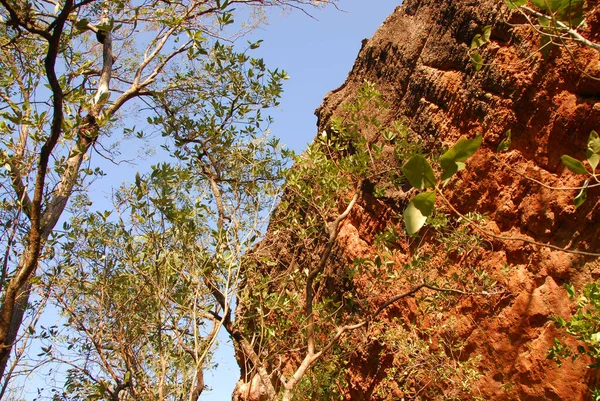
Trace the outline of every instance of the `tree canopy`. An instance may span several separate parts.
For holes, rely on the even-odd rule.
[[[41,306],[49,299],[61,307],[71,329],[72,346],[86,351],[85,362],[99,363],[93,370],[70,360],[73,370],[68,382],[81,395],[92,390],[77,387],[87,379],[101,399],[118,399],[121,391],[134,397],[152,386],[163,392],[182,384],[177,375],[150,373],[149,361],[137,360],[149,376],[136,376],[123,354],[124,365],[102,360],[108,351],[118,353],[105,339],[107,335],[132,347],[167,347],[166,338],[180,348],[160,355],[171,359],[174,352],[186,352],[196,369],[189,394],[202,391],[200,374],[214,338],[210,332],[192,333],[193,339],[207,339],[208,343],[186,351],[190,324],[207,317],[203,291],[176,295],[176,289],[193,274],[198,269],[210,269],[212,276],[201,284],[205,292],[218,297],[219,311],[227,315],[236,272],[232,269],[245,248],[253,242],[276,193],[286,156],[277,142],[270,141],[265,131],[270,121],[260,110],[276,105],[286,76],[283,71],[268,70],[263,61],[248,54],[261,43],[249,43],[246,50],[238,51],[231,44],[264,21],[266,7],[300,8],[328,3],[304,0],[150,0],[146,1],[56,0],[0,0],[0,146],[2,194],[1,213],[3,224],[0,240],[4,249],[0,282],[0,373],[5,394],[20,358],[27,354],[31,339],[43,336],[35,328]],[[115,192],[115,215],[88,211],[87,187],[102,173],[97,158],[117,159],[124,137],[142,137],[159,132],[164,138],[162,145],[172,160],[137,178],[134,185]],[[142,340],[116,336],[117,325],[110,328],[98,322],[115,322],[141,330],[140,322],[123,320],[126,312],[114,307],[137,285],[141,292],[121,305],[131,305],[144,297],[144,303],[135,305],[154,316],[151,324],[156,338]],[[164,315],[164,311],[184,302],[180,317]],[[146,128],[135,129],[133,115],[147,118]],[[184,255],[197,255],[197,263],[175,262]],[[141,288],[152,281],[154,293],[145,294]],[[186,313],[197,307],[204,311],[194,318]],[[41,353],[58,360],[48,347]],[[44,336],[55,336],[57,330],[44,330]],[[159,244],[151,232],[164,234]],[[144,385],[146,379],[165,386]],[[151,272],[141,273],[152,264],[156,267]],[[25,318],[27,328],[18,335]],[[102,262],[90,258],[103,255]]]

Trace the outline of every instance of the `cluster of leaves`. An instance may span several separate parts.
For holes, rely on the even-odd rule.
[[[590,357],[593,361],[588,367],[592,369],[598,369],[600,366],[600,285],[596,281],[585,285],[583,292],[576,298],[577,309],[574,315],[568,321],[559,316],[552,318],[557,328],[565,330],[566,333],[575,339],[580,343],[575,350],[569,345],[555,338],[553,347],[549,350],[548,359],[554,360],[560,367],[563,360],[569,358],[573,361],[582,356]],[[564,286],[571,300],[575,300],[576,292],[574,287],[570,284],[565,284]],[[592,396],[594,400],[600,400],[600,389],[592,389]]]
[[[348,116],[332,120],[330,132],[323,132],[296,161],[295,165],[288,173],[285,188],[285,193],[272,220],[272,229],[278,233],[278,242],[287,237],[290,244],[294,243],[293,252],[299,252],[314,248],[315,241],[325,238],[324,225],[338,214],[340,199],[359,190],[363,180],[374,179],[382,171],[374,172],[373,161],[381,159],[384,151],[383,146],[371,143],[364,136],[361,126],[364,122],[365,110],[370,108],[379,109],[385,107],[380,94],[371,83],[366,83],[361,87],[357,100],[345,106]],[[303,318],[299,313],[298,302],[302,302],[297,293],[297,289],[302,287],[308,273],[308,267],[300,268],[296,267],[280,277],[275,274],[251,270],[245,271],[246,281],[241,297],[259,313],[254,317],[278,315],[277,323],[270,322],[279,328],[265,331],[267,333],[282,333],[281,327],[290,328],[289,317]],[[286,348],[288,339],[274,335],[269,341],[281,341],[280,347],[273,344],[272,349]],[[380,124],[376,119],[369,117],[366,125],[380,129]],[[260,260],[271,268],[281,267],[277,261]],[[320,308],[330,308],[333,304],[316,303],[317,314]],[[400,138],[404,133],[387,130],[390,136]]]
[[[119,162],[122,139],[132,136],[144,137],[159,130],[167,137],[166,146],[179,163],[205,179],[211,195],[203,198],[205,207],[215,207],[216,221],[207,224],[221,234],[233,232],[231,221],[238,217],[235,233],[246,233],[242,240],[248,242],[258,234],[253,222],[263,220],[286,162],[282,161],[279,146],[262,134],[269,122],[259,111],[277,103],[285,73],[267,70],[263,61],[219,43],[232,41],[250,31],[262,21],[265,6],[295,7],[323,5],[329,1],[295,0],[250,0],[98,1],[34,1],[6,0],[0,6],[0,144],[1,219],[4,223],[0,238],[3,250],[0,279],[1,300],[0,353],[1,399],[13,374],[4,372],[10,358],[15,364],[26,352],[26,334],[18,341],[17,334],[28,308],[38,303],[28,300],[33,293],[48,293],[39,287],[38,267],[53,256],[67,238],[54,228],[72,206],[77,215],[79,203],[70,200],[80,194],[82,201],[92,179],[103,175],[94,153]],[[155,203],[150,203],[175,224],[185,224],[190,215],[176,214],[167,192]],[[133,119],[147,117],[152,126],[136,130]],[[221,142],[210,141],[199,133],[222,138]],[[262,207],[240,207],[245,201]],[[259,42],[249,43],[250,50],[259,46]],[[233,213],[226,208],[237,204]],[[245,15],[248,21],[234,20]]]
[[[150,400],[159,398],[159,392],[175,396],[185,396],[206,362],[194,360],[209,351],[210,342],[197,332],[210,324],[205,321],[211,293],[197,282],[207,269],[207,255],[195,240],[202,236],[206,224],[202,215],[183,195],[190,188],[188,172],[163,165],[153,170],[153,177],[140,178],[137,186],[124,187],[115,194],[117,219],[111,222],[111,213],[86,212],[71,220],[60,264],[47,273],[52,295],[66,320],[64,328],[54,340],[52,359],[70,361],[64,391],[65,396],[93,400],[113,399],[123,390],[120,399],[137,396]],[[86,364],[94,363],[94,369],[86,368]],[[184,218],[188,224],[176,224]],[[168,212],[162,207],[168,204]]]
[[[419,232],[427,219],[434,211],[438,181],[435,172],[426,158],[420,155],[413,155],[402,167],[402,171],[407,179],[413,187],[419,190],[429,189],[428,191],[418,194],[413,198],[404,212],[404,221],[406,230],[409,235],[413,235]],[[439,180],[447,182],[455,173],[465,168],[465,161],[475,153],[482,143],[482,136],[478,135],[476,138],[470,139],[462,138],[453,146],[439,158],[439,165],[440,169]]]
[[[244,269],[244,281],[236,320],[248,338],[255,338],[254,354],[263,356],[264,360],[286,365],[278,371],[301,369],[291,380],[301,379],[293,394],[317,381],[332,383],[339,375],[341,365],[328,360],[305,370],[297,366],[302,364],[295,350],[289,357],[290,349],[303,349],[302,342],[314,343],[314,349],[327,346],[336,330],[356,324],[354,312],[365,307],[365,301],[349,287],[341,291],[339,277],[332,277],[337,265],[344,265],[344,257],[331,253],[337,232],[331,230],[348,198],[365,190],[381,198],[406,189],[406,181],[419,190],[434,189],[413,197],[404,214],[405,229],[412,235],[419,230],[433,211],[438,180],[447,182],[455,173],[465,168],[465,161],[474,154],[482,143],[482,136],[471,139],[462,138],[439,158],[440,170],[437,175],[422,153],[422,145],[404,124],[396,123],[386,130],[375,116],[386,108],[380,94],[371,83],[364,82],[354,101],[344,106],[345,114],[332,120],[330,128],[322,133],[296,161],[288,176],[282,201],[272,219],[270,230],[277,235],[277,245],[265,240]],[[401,288],[400,282],[408,285],[438,278],[435,273],[429,274],[423,257],[398,269],[394,248],[403,235],[391,227],[377,236],[379,252],[371,259],[355,260],[352,266],[345,269],[346,281],[351,282],[358,273],[363,277],[373,275],[372,292],[376,283]],[[273,260],[272,246],[279,247],[289,245],[282,260]],[[349,343],[335,343],[329,352],[343,353]],[[337,390],[328,388],[328,399],[335,396]],[[319,386],[313,390],[322,395],[325,387]],[[389,184],[388,188],[378,186],[381,181]],[[306,360],[312,361],[310,352]],[[280,382],[287,384],[285,376]],[[298,294],[303,287],[305,294]],[[338,289],[332,293],[331,286]],[[256,365],[256,359],[249,364]]]
[[[544,58],[548,58],[550,51],[553,47],[567,47],[571,40],[600,51],[600,45],[585,38],[577,29],[585,27],[586,12],[589,8],[588,3],[584,0],[504,0],[509,9],[520,12],[527,22],[540,36],[539,50]],[[471,62],[477,72],[485,65],[479,50],[489,42],[492,27],[488,25],[483,28],[481,33],[476,34],[472,40],[469,53]]]
[[[411,133],[402,122],[393,124],[385,129],[375,116],[386,108],[381,95],[371,83],[365,82],[359,90],[355,100],[344,106],[345,114],[332,120],[329,128],[318,136],[305,153],[298,157],[287,178],[283,199],[271,221],[271,231],[277,234],[277,242],[289,244],[289,255],[295,255],[287,260],[272,260],[268,238],[254,254],[259,263],[249,263],[244,271],[244,285],[239,297],[243,306],[237,313],[238,324],[245,329],[248,339],[259,334],[261,340],[255,340],[257,355],[266,355],[266,360],[278,361],[294,364],[294,370],[300,362],[290,361],[286,355],[290,348],[297,348],[312,335],[317,348],[324,346],[331,340],[331,333],[351,320],[348,310],[353,308],[350,292],[330,294],[325,288],[335,280],[330,275],[334,264],[343,263],[343,257],[331,252],[337,232],[331,232],[333,223],[347,204],[346,199],[356,197],[361,191],[369,191],[376,196],[386,196],[386,189],[374,187],[373,182],[384,181],[400,189],[405,181],[394,165],[409,152],[413,154],[421,149],[420,141],[411,139]],[[302,389],[321,377],[330,376],[336,369],[330,360],[308,372],[298,384]],[[302,328],[308,319],[314,319],[310,334]],[[314,286],[315,294],[307,310],[306,299]],[[320,258],[324,260],[323,268],[314,270]],[[262,247],[267,248],[267,254],[261,258]],[[333,397],[329,388],[328,399]]]
[[[84,399],[113,399],[120,393],[120,399],[197,399],[204,389],[203,371],[209,368],[217,333],[227,316],[237,287],[241,259],[265,228],[269,213],[278,196],[290,156],[267,131],[271,119],[262,115],[262,110],[278,103],[285,72],[267,70],[262,60],[234,52],[232,47],[216,44],[208,54],[201,68],[187,75],[209,73],[203,80],[204,88],[190,87],[171,97],[150,121],[172,140],[164,146],[173,157],[171,162],[151,166],[151,172],[137,175],[134,184],[122,186],[113,196],[114,211],[98,212],[88,210],[85,203],[69,223],[65,222],[57,264],[50,264],[45,284],[67,321],[62,331],[52,338],[52,350],[47,356],[58,362],[66,361],[70,367],[62,397]],[[91,360],[95,369],[86,368]]]
[[[482,245],[482,237],[475,232],[475,233],[470,230],[468,222],[472,221],[479,222],[485,221],[485,218],[481,214],[475,213],[467,213],[465,217],[469,220],[465,220],[460,217],[456,219],[456,224],[450,224],[455,222],[448,221],[445,226],[437,228],[438,236],[438,241],[446,253],[455,253],[458,255],[463,255],[476,249]]]
[[[310,373],[298,384],[294,399],[298,401],[327,400],[345,400],[344,395],[347,385],[348,361],[349,353],[344,343],[343,345],[334,347],[329,354],[322,362],[314,366]]]
[[[481,34],[476,34],[472,40],[470,47],[470,60],[476,71],[478,71],[484,66],[482,55],[476,50],[482,47],[489,42],[492,27],[490,25],[486,25],[483,29]]]
[[[398,321],[392,326],[380,327],[381,333],[377,337],[380,344],[385,348],[385,352],[393,356],[390,366],[386,368],[386,376],[377,386],[374,390],[374,395],[383,400],[398,399],[417,399],[422,396],[428,399],[451,400],[473,399],[478,401],[475,384],[481,376],[478,368],[479,358],[470,358],[466,359],[461,355],[463,345],[449,338],[439,338],[433,347],[430,339],[433,333],[449,328],[454,323],[450,320],[437,327],[432,327],[427,330],[420,329],[416,326]]]
[[[546,13],[549,17],[541,17],[539,21],[540,25],[548,28],[553,21],[559,21],[571,27],[577,27],[584,21],[584,14],[585,0],[531,0],[533,6]],[[519,8],[528,5],[528,0],[504,0],[510,9]]]
[[[286,211],[289,220],[293,225],[301,225],[307,219],[313,219],[298,232],[322,235],[322,222],[337,213],[340,194],[350,194],[359,189],[364,182],[382,182],[389,183],[398,189],[404,184],[404,177],[385,160],[398,160],[402,162],[407,155],[419,154],[422,150],[421,143],[402,122],[395,122],[388,128],[384,128],[375,115],[386,108],[381,95],[371,83],[365,82],[359,90],[357,98],[354,102],[344,105],[345,116],[332,118],[330,130],[322,132],[302,156],[298,158],[287,179],[286,188],[288,195],[284,198],[280,208]],[[372,192],[377,196],[385,196],[385,189],[376,187]],[[375,131],[375,135],[368,139],[366,132]],[[289,218],[289,213],[298,212],[298,217]],[[384,142],[376,141],[383,136]]]
[[[589,171],[582,162],[568,155],[563,155],[561,158],[562,162],[568,169],[577,174],[588,176],[584,182],[579,193],[575,196],[574,201],[575,206],[578,207],[586,201],[587,197],[587,190],[591,181],[596,181],[592,184],[600,184],[600,178],[596,172],[596,169],[600,161],[600,139],[598,135],[595,131],[591,131],[587,145],[586,153],[587,161],[592,171]]]

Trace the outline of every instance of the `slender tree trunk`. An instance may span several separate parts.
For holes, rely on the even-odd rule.
[[[8,329],[6,342],[11,345],[14,344],[26,310],[28,305],[32,287],[30,282],[27,282],[21,293],[17,297],[12,317]],[[11,348],[2,347],[0,350],[0,377],[4,378],[5,371],[9,361]],[[5,380],[10,380],[8,376]]]

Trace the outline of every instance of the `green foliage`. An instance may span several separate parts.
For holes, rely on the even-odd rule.
[[[591,168],[590,172],[582,162],[568,155],[563,155],[561,158],[562,163],[572,172],[588,176],[588,177],[584,182],[580,190],[573,200],[576,207],[580,206],[587,200],[587,189],[592,179],[597,183],[600,183],[600,179],[596,171],[596,169],[600,160],[600,139],[598,135],[595,131],[591,131],[589,137],[586,151],[587,161]]]
[[[121,187],[113,196],[115,212],[94,212],[84,207],[67,224],[66,236],[60,249],[60,263],[48,271],[44,281],[67,321],[64,331],[51,340],[60,346],[50,355],[56,360],[71,360],[64,391],[80,399],[113,399],[114,389],[131,380],[121,391],[145,400],[189,398],[203,371],[211,366],[210,359],[221,322],[213,316],[227,316],[236,290],[242,256],[252,247],[265,228],[269,212],[278,196],[289,161],[285,150],[265,131],[271,119],[261,115],[263,109],[277,104],[285,72],[267,70],[262,61],[233,51],[232,47],[215,44],[198,73],[207,74],[203,83],[213,91],[209,95],[199,88],[193,88],[170,97],[161,112],[150,120],[169,140],[164,147],[173,156],[172,161],[152,166],[149,173],[136,175],[135,182]],[[86,353],[96,367],[93,371],[86,371],[75,356]],[[98,389],[98,383],[104,383],[105,389]]]
[[[385,129],[375,116],[387,108],[381,95],[371,83],[365,82],[353,101],[343,106],[344,112],[340,117],[332,119],[329,127],[320,133],[304,154],[298,157],[288,175],[282,200],[271,222],[271,232],[275,233],[277,244],[272,244],[268,237],[244,264],[244,285],[239,297],[245,307],[236,313],[239,325],[248,339],[255,338],[257,354],[266,360],[276,360],[291,350],[303,349],[308,335],[306,327],[307,317],[302,291],[307,285],[307,278],[324,253],[322,244],[328,242],[332,223],[348,205],[348,199],[361,190],[373,195],[386,196],[388,188],[376,188],[373,182],[385,182],[396,188],[401,188],[403,178],[398,169],[391,167],[399,164],[421,149],[421,144],[404,124],[397,122]],[[315,291],[311,309],[314,331],[315,349],[319,350],[330,341],[337,328],[353,320],[352,310],[361,304],[350,287],[333,292],[323,290],[340,279],[330,273],[341,257],[334,252],[326,261],[324,268],[315,275],[313,287]],[[343,354],[346,344],[338,343],[317,363],[308,369],[294,391],[294,397],[302,399],[334,399],[342,393],[334,384],[342,378],[344,359],[337,356]],[[344,277],[349,281],[368,266],[366,262],[351,266],[339,265]],[[400,236],[393,227],[377,238],[379,243],[393,246]],[[276,260],[269,251],[262,257],[262,249],[270,249],[272,245],[289,249],[289,255]],[[389,262],[382,255],[368,262],[379,268]],[[297,370],[297,363],[290,363],[287,369]]]
[[[167,165],[156,166],[151,176],[139,178],[137,185],[122,188],[114,195],[119,218],[112,222],[111,213],[85,212],[72,220],[59,271],[50,271],[48,281],[52,283],[52,292],[67,322],[56,342],[69,344],[68,350],[53,356],[58,359],[85,352],[88,360],[96,364],[95,371],[85,371],[74,362],[68,373],[65,392],[83,399],[110,399],[110,392],[96,388],[99,382],[106,388],[114,388],[119,381],[125,382],[132,370],[136,393],[144,394],[146,400],[157,399],[155,390],[174,395],[183,395],[196,376],[196,371],[210,365],[203,361],[199,366],[185,348],[194,349],[198,355],[209,352],[210,341],[194,334],[199,329],[210,325],[189,307],[194,304],[204,314],[210,310],[210,292],[199,280],[209,268],[211,261],[197,238],[207,237],[206,216],[184,194],[192,189],[189,173],[184,169],[174,169]],[[130,349],[135,349],[135,360],[129,357]],[[162,374],[160,364],[169,361]],[[162,386],[154,380],[161,377]]]
[[[436,180],[434,172],[429,163],[422,155],[414,155],[403,165],[402,170],[409,183],[415,188],[422,190],[426,188],[433,188],[436,184]]]
[[[473,38],[470,47],[470,59],[476,71],[478,71],[484,66],[483,59],[480,53],[475,50],[479,49],[489,42],[490,37],[491,33],[491,26],[487,25],[482,30],[482,34],[476,34]]]
[[[325,219],[338,213],[338,204],[340,195],[347,197],[360,188],[363,182],[387,181],[398,187],[403,183],[401,177],[385,163],[386,158],[405,157],[407,152],[420,151],[420,143],[409,139],[410,133],[403,123],[395,123],[384,129],[379,121],[371,115],[386,108],[380,94],[371,83],[365,82],[360,89],[355,101],[343,106],[346,114],[342,117],[332,119],[330,129],[321,133],[304,154],[297,158],[296,163],[289,173],[285,189],[290,196],[284,198],[281,208],[296,215],[288,215],[288,221],[303,228],[294,231],[303,238],[322,234],[322,220],[315,219],[315,215]],[[389,143],[378,143],[368,139],[364,132],[374,130],[380,133]],[[374,195],[385,196],[385,190],[376,188]],[[390,145],[393,145],[394,153],[390,154]]]
[[[384,348],[384,352],[393,357],[391,365],[386,368],[386,376],[377,386],[374,391],[374,395],[383,400],[406,399],[417,399],[422,396],[430,399],[449,400],[478,399],[474,385],[481,376],[478,369],[480,357],[473,357],[466,359],[461,356],[463,344],[450,336],[437,338],[435,343],[426,339],[434,332],[442,332],[451,333],[453,324],[451,320],[439,326],[428,330],[422,330],[413,325],[406,325],[399,321],[385,327],[381,327],[381,333],[378,337],[379,343]]]
[[[517,10],[525,15],[529,15],[536,18],[528,17],[528,21],[540,35],[540,40],[539,49],[545,59],[547,59],[553,46],[567,47],[567,40],[574,40],[585,45],[595,47],[597,45],[585,39],[577,29],[585,26],[586,11],[590,8],[586,5],[586,0],[531,0],[534,9],[529,8],[528,0],[504,0],[510,10]]]
[[[594,174],[596,169],[600,160],[600,138],[595,131],[591,131],[588,141],[588,144],[586,152],[587,158],[590,165]]]
[[[413,198],[405,210],[404,215],[404,221],[407,232],[410,236],[416,234],[426,222],[428,216],[433,213],[437,188],[437,181],[435,177],[433,169],[427,160],[423,156],[415,155],[408,160],[401,169],[413,187],[418,189],[435,188],[436,191],[429,191],[418,195]],[[465,169],[465,161],[475,153],[482,143],[482,136],[478,134],[475,138],[471,139],[462,138],[439,158],[440,167],[441,171],[440,176],[440,180],[449,180],[456,172]]]
[[[333,401],[338,400],[344,400],[344,388],[348,379],[346,364],[347,364],[348,352],[344,352],[342,347],[336,346],[325,359],[306,374],[298,385],[294,399],[298,401],[329,400]]]
[[[404,218],[405,228],[408,234],[412,235],[416,234],[425,223],[428,216],[430,216],[434,210],[436,195],[435,191],[429,191],[417,195],[413,198],[407,207],[404,212]]]
[[[584,0],[531,0],[532,4],[553,17],[551,18],[564,23],[569,26],[576,27],[583,21],[583,10],[585,2]]]
[[[576,347],[576,352],[568,345],[566,345],[557,339],[554,340],[555,344],[549,351],[548,359],[554,360],[561,366],[562,360],[570,357],[573,361],[584,355],[589,357],[594,361],[588,367],[597,369],[600,365],[600,285],[596,282],[586,284],[582,292],[576,300],[577,308],[576,312],[568,321],[559,316],[552,318],[557,328],[564,329],[566,333],[575,339],[581,344]],[[574,301],[576,293],[572,285],[568,284],[564,286],[568,293],[570,299]]]
[[[560,316],[556,316],[552,318],[556,327],[563,330],[573,339],[579,343],[575,349],[570,345],[563,342],[558,339],[554,338],[554,344],[549,350],[547,358],[555,361],[560,367],[565,359],[570,359],[574,361],[580,357],[585,356],[591,358],[592,362],[588,367],[597,370],[600,366],[600,286],[596,281],[585,285],[582,292],[576,300],[577,309],[574,315],[568,321]],[[570,284],[565,284],[564,286],[571,300],[575,300],[576,292],[574,287]],[[590,392],[592,399],[596,400],[600,400],[600,389],[591,387]]]
[[[482,135],[478,135],[473,139],[461,138],[454,146],[441,156],[439,160],[442,171],[440,179],[445,180],[451,178],[456,172],[464,169],[465,165],[463,162],[472,156],[480,146],[482,142]]]
[[[240,258],[223,249],[224,238],[239,244],[238,253],[261,234],[256,222],[264,220],[273,203],[287,163],[278,142],[264,134],[270,121],[263,110],[277,104],[286,75],[283,71],[267,69],[262,59],[249,56],[261,41],[249,43],[247,52],[234,51],[227,43],[254,28],[264,16],[260,8],[286,5],[298,7],[315,3],[300,0],[232,2],[228,0],[136,2],[123,1],[10,1],[0,4],[0,98],[0,182],[2,186],[0,243],[5,250],[0,285],[0,318],[11,325],[0,326],[0,372],[7,383],[11,373],[4,376],[7,360],[15,354],[14,363],[29,353],[25,346],[10,354],[14,343],[27,344],[27,337],[9,338],[18,331],[24,302],[16,303],[19,297],[45,298],[53,289],[56,280],[73,280],[81,272],[69,271],[57,264],[70,241],[74,225],[67,223],[62,230],[55,230],[56,224],[74,215],[94,237],[101,228],[82,215],[91,198],[85,195],[93,181],[104,174],[97,165],[103,158],[119,164],[125,138],[145,139],[160,131],[165,139],[154,137],[154,144],[163,145],[174,159],[153,169],[151,177],[142,175],[138,180],[139,189],[162,188],[149,199],[142,192],[134,205],[116,205],[127,214],[121,217],[129,225],[155,224],[155,234],[174,247],[165,231],[202,224],[211,228],[212,241],[209,249],[220,255],[216,265],[234,265]],[[176,185],[193,179],[179,170],[190,170],[200,182],[191,183],[199,198],[184,206]],[[74,256],[96,274],[93,257],[102,257],[99,243],[91,243],[86,255],[74,251]],[[231,298],[235,273],[227,281],[218,282],[217,289],[227,288],[227,296]],[[124,372],[120,371],[114,377],[104,378],[112,390]],[[36,274],[44,268],[47,274],[44,288]],[[82,300],[89,289],[74,286]],[[105,237],[118,228],[102,226]],[[142,119],[148,119],[143,130],[134,127]],[[205,221],[194,221],[195,213],[204,213]],[[80,363],[72,353],[64,363]],[[124,244],[106,243],[106,247],[125,248]],[[129,274],[132,287],[142,285]],[[114,285],[115,291],[124,291],[125,285]],[[152,219],[160,215],[162,227]],[[24,313],[29,320],[38,313]],[[138,144],[128,144],[130,148],[144,148]]]
[[[511,129],[507,130],[505,134],[505,138],[502,140],[498,146],[497,151],[498,153],[503,152],[505,152],[509,150],[511,146]]]
[[[464,219],[458,218],[445,227],[439,229],[438,242],[442,245],[442,249],[448,253],[457,253],[459,256],[475,250],[482,245],[482,237],[473,231]],[[481,223],[485,221],[485,217],[477,213],[469,213],[465,216],[471,221]]]
[[[567,155],[563,155],[561,158],[563,164],[567,167],[573,172],[579,174],[588,174],[588,172],[582,162]]]

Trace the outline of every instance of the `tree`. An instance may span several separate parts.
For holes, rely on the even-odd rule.
[[[110,212],[85,212],[72,219],[59,263],[47,275],[47,288],[67,319],[66,329],[57,332],[45,348],[54,361],[70,365],[65,394],[79,398],[94,396],[100,399],[198,399],[204,388],[203,370],[210,366],[210,357],[222,322],[213,317],[217,314],[228,315],[237,287],[240,260],[260,234],[278,193],[286,162],[286,152],[263,131],[269,120],[261,117],[261,109],[277,101],[285,73],[268,71],[260,60],[232,52],[231,48],[218,45],[201,70],[210,74],[205,83],[211,86],[211,97],[188,94],[170,102],[162,122],[165,135],[175,138],[171,148],[176,164],[163,163],[152,167],[151,174],[137,177],[133,185],[121,188],[114,196],[116,221],[111,221]]]
[[[32,281],[45,250],[52,249],[58,239],[53,233],[73,193],[84,189],[84,184],[102,172],[94,167],[90,158],[95,153],[106,157],[104,149],[116,145],[110,136],[123,120],[125,106],[138,110],[145,109],[156,117],[153,123],[162,124],[172,98],[188,93],[203,94],[205,100],[210,98],[211,85],[206,85],[208,71],[198,70],[199,64],[211,51],[218,52],[217,40],[222,37],[237,38],[249,29],[242,24],[235,29],[233,6],[259,7],[278,6],[302,7],[313,3],[305,0],[251,0],[217,1],[192,0],[166,1],[150,0],[140,2],[87,0],[41,1],[0,0],[2,7],[0,14],[5,23],[0,27],[0,56],[2,159],[3,168],[1,175],[4,200],[1,211],[4,223],[2,238],[5,249],[1,279],[2,303],[0,309],[0,374],[8,381],[5,370],[32,291]]]

